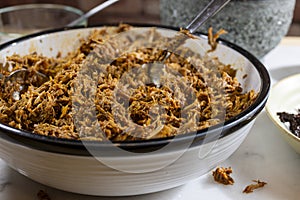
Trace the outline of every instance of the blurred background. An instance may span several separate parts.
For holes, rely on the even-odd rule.
[[[159,0],[121,0],[121,1],[93,16],[89,20],[89,25],[111,22],[119,22],[144,23],[142,22],[151,23],[160,23],[159,8]],[[0,8],[15,5],[29,3],[52,3],[69,5],[80,9],[84,11],[84,12],[90,9],[104,0],[74,0],[70,1],[62,0],[0,0]],[[295,8],[293,22],[288,33],[289,36],[300,36],[300,0],[296,0],[296,6]]]

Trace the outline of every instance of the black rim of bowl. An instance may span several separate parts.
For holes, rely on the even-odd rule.
[[[196,135],[187,133],[181,136],[176,136],[176,138],[164,138],[134,141],[113,142],[113,146],[116,146],[128,151],[144,153],[157,150],[173,141],[178,147],[180,150],[180,145],[187,141],[193,141],[190,145],[190,147],[201,145],[205,136],[208,134],[212,134],[217,131],[221,131],[220,138],[227,136],[247,124],[255,118],[265,106],[269,94],[270,86],[270,79],[268,71],[265,67],[257,58],[247,51],[240,47],[226,40],[218,38],[218,43],[228,47],[236,51],[246,58],[251,62],[258,72],[262,81],[261,90],[256,100],[253,104],[236,116],[228,120],[223,125],[216,125],[209,128],[197,131]],[[11,127],[5,124],[0,123],[1,138],[5,140],[35,149],[55,153],[59,153],[73,155],[89,156],[92,154],[86,149],[90,148],[108,152],[107,156],[112,146],[112,142],[87,141],[83,142],[79,140],[73,140],[53,137],[40,135]],[[68,30],[85,28],[85,27],[81,26],[72,27],[47,30],[22,37],[0,45],[0,51],[12,45],[15,45],[28,39],[43,35],[60,32]],[[180,28],[153,24],[134,24],[130,23],[130,25],[142,27],[153,27],[164,28],[178,31]],[[119,24],[100,24],[93,26],[86,27],[87,28],[96,28],[104,26],[115,26]],[[207,39],[207,35],[200,32],[194,34],[201,38]],[[178,150],[177,148],[173,150]]]

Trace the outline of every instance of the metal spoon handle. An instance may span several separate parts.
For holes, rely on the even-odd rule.
[[[214,15],[220,10],[228,3],[231,1],[229,0],[212,0],[203,10],[203,11],[198,14],[186,27],[186,29],[190,31],[190,33],[194,33],[197,29],[199,27],[205,22],[207,21],[207,19]]]
[[[77,19],[68,24],[67,27],[71,27],[81,23],[83,21],[93,15],[107,7],[114,3],[115,3],[119,0],[108,0],[104,2],[97,6],[93,8],[89,11]]]

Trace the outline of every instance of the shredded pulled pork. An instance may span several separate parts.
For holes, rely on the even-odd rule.
[[[213,28],[211,26],[208,30],[208,42],[211,47],[211,49],[207,52],[211,52],[215,50],[216,50],[218,42],[217,44],[217,40],[221,35],[226,34],[228,34],[226,33],[228,32],[223,29],[221,29],[214,34],[213,32]]]
[[[0,69],[3,76],[8,76],[12,71],[23,68],[38,71],[48,76],[50,80],[37,87],[29,84],[27,90],[21,93],[19,99],[13,99],[17,84],[12,84],[4,78],[1,79],[0,108],[0,122],[11,126],[38,134],[61,138],[81,140],[110,140],[115,141],[138,140],[168,137],[195,131],[215,125],[236,115],[247,108],[255,101],[257,95],[253,90],[244,92],[235,76],[237,71],[229,65],[225,65],[216,58],[205,56],[201,59],[190,55],[189,51],[182,50],[180,55],[174,53],[164,61],[166,66],[164,74],[161,78],[162,85],[158,88],[151,80],[151,69],[145,68],[144,64],[162,61],[166,52],[160,48],[161,43],[168,40],[152,29],[148,34],[138,35],[134,41],[130,36],[123,37],[121,41],[112,39],[114,35],[132,29],[127,25],[94,30],[87,39],[82,41],[81,46],[75,51],[70,53],[65,57],[59,56],[51,58],[34,53],[26,56],[14,55],[7,57],[7,61]],[[138,46],[136,41],[153,41],[151,48],[133,48]],[[124,52],[120,51],[126,47],[132,47],[133,51]]]
[[[245,187],[245,190],[244,188],[243,193],[252,193],[254,190],[265,186],[267,183],[259,180],[254,180],[252,181],[256,183],[255,184],[251,184]]]
[[[215,181],[222,184],[227,185],[232,185],[234,184],[234,180],[233,179],[230,175],[232,173],[232,169],[231,167],[227,168],[221,167],[217,167],[215,171],[214,170],[212,174],[213,176]]]

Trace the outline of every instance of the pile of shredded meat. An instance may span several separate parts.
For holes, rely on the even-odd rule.
[[[164,37],[153,29],[147,34],[138,35],[134,40],[130,37],[123,37],[115,40],[112,36],[133,28],[127,25],[93,30],[88,39],[82,40],[81,45],[76,51],[70,53],[65,57],[59,56],[51,58],[35,53],[24,56],[16,55],[8,56],[6,62],[0,67],[2,76],[1,82],[0,105],[0,122],[16,128],[26,130],[33,133],[61,138],[81,140],[107,140],[117,141],[140,140],[156,138],[169,137],[209,127],[235,116],[248,107],[255,101],[257,94],[253,91],[244,92],[236,77],[236,70],[229,65],[224,65],[216,58],[195,56],[188,50],[181,48],[180,54],[174,53],[165,59],[166,51],[161,48],[162,43],[168,43],[168,38]],[[5,79],[12,71],[26,68],[34,75],[37,71],[49,77],[49,80],[39,85],[28,81],[20,83]],[[165,66],[160,77],[160,86],[153,83],[153,69],[146,63],[154,63],[159,61],[164,62]],[[137,41],[151,41],[151,46],[138,46]],[[125,47],[131,50],[122,51]]]

